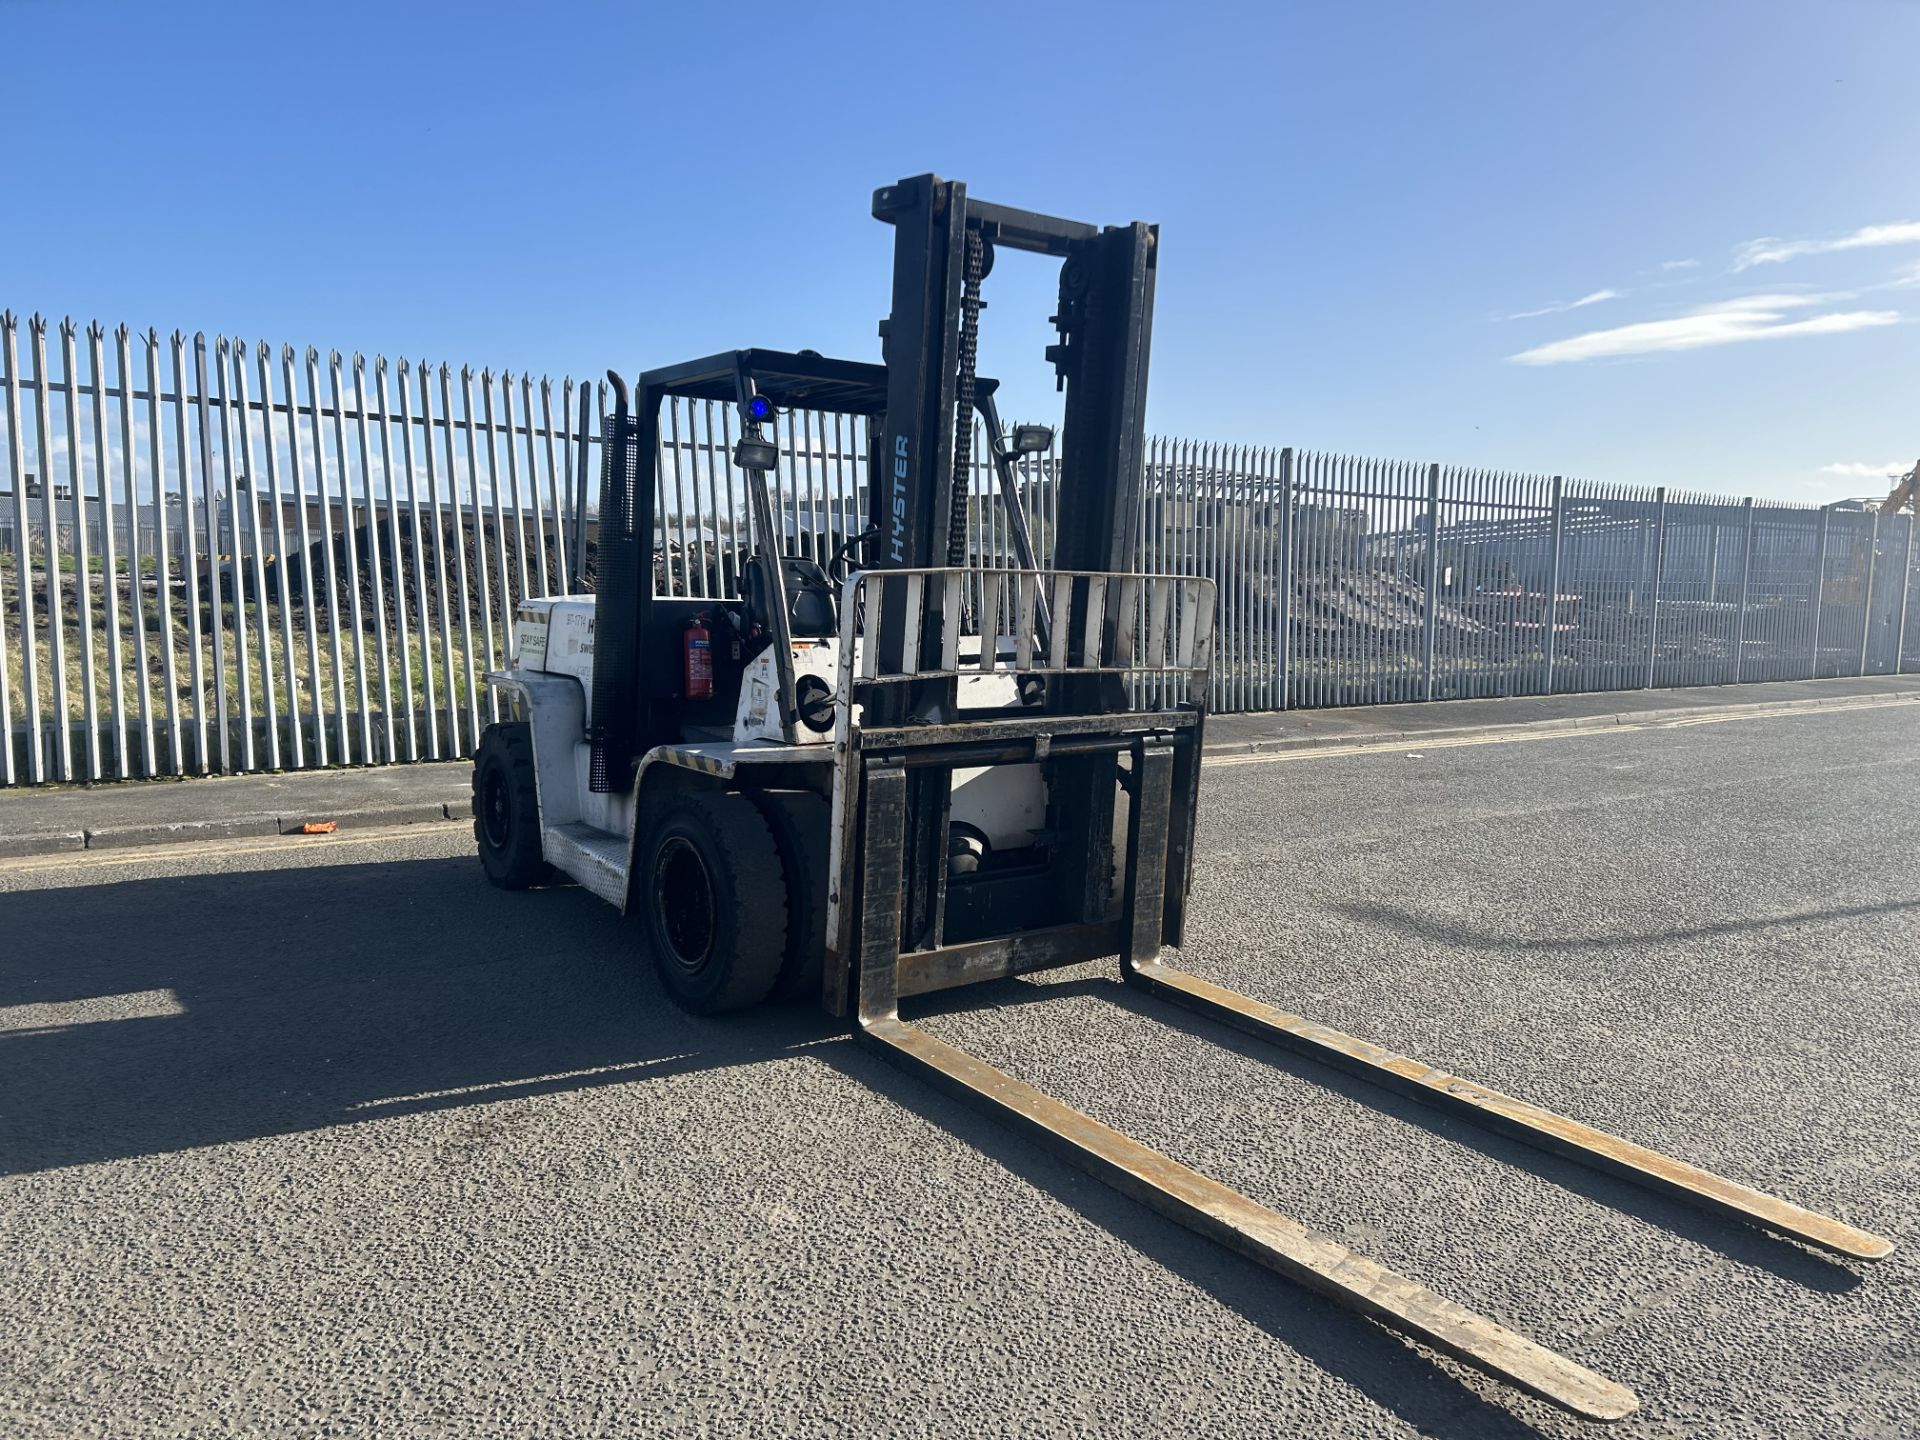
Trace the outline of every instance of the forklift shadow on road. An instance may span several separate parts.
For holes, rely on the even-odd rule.
[[[713,1021],[689,1016],[668,1001],[642,951],[640,930],[572,886],[507,896],[484,884],[468,856],[202,875],[0,895],[7,933],[24,942],[0,975],[0,1008],[171,990],[179,1013],[0,1032],[0,1175],[135,1158],[590,1087],[648,1082],[670,1076],[807,1055],[933,1123],[1226,1306],[1304,1358],[1432,1436],[1522,1440],[1542,1432],[1474,1389],[1464,1367],[1413,1362],[1407,1342],[1306,1291],[1283,1285],[895,1069],[810,1006],[770,1007]],[[988,1000],[1019,1004],[1060,990],[1008,980]]]
[[[56,1023],[0,1031],[0,1174],[16,1174],[311,1130],[375,1119],[776,1059],[842,1033],[817,1009],[780,1007],[722,1020],[697,1020],[669,1004],[645,959],[639,926],[622,922],[586,892],[566,886],[510,897],[490,887],[468,857],[219,873],[0,894],[0,924],[12,951],[0,973],[0,1012],[53,1004]],[[170,991],[169,1013],[117,1019],[114,998]]]

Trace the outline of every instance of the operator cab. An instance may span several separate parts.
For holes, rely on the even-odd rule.
[[[692,598],[655,593],[665,587],[638,574],[607,584],[622,556],[603,546],[599,605],[631,611],[633,624],[599,624],[601,658],[631,634],[634,653],[628,661],[597,668],[611,679],[632,663],[646,679],[629,754],[661,744],[726,738],[737,719],[733,699],[756,660],[770,652],[776,690],[795,695],[794,720],[781,738],[804,743],[824,738],[824,726],[803,723],[819,708],[803,704],[804,675],[784,675],[782,658],[811,642],[831,642],[840,630],[839,591],[850,574],[876,561],[870,497],[863,497],[858,514],[830,513],[812,547],[826,562],[795,552],[797,537],[773,514],[756,476],[778,474],[778,424],[788,412],[841,415],[866,426],[867,455],[879,455],[888,402],[887,367],[820,355],[750,347],[640,373],[630,399],[619,376],[609,376],[617,400],[612,425],[633,427],[639,464],[613,499],[626,513],[601,516],[603,533],[654,534],[661,480],[647,462],[658,455],[661,406],[675,399],[720,402],[727,419],[727,474],[746,477],[741,505],[727,504],[752,530],[734,597]],[[1022,425],[1003,437],[991,401],[998,382],[983,376],[975,383],[994,445],[1012,456],[1034,455],[1052,446],[1049,427]],[[682,672],[688,636],[700,632],[714,683],[696,688]],[[624,708],[596,701],[589,709],[617,728]],[[743,433],[733,436],[731,417],[738,417]]]
[[[730,494],[726,506],[752,541],[737,547],[744,557],[736,595],[700,599],[662,594],[654,578],[609,572],[638,567],[621,547],[602,547],[600,602],[631,613],[631,624],[601,622],[595,627],[602,661],[610,649],[631,651],[595,671],[611,679],[634,665],[642,675],[639,713],[617,701],[591,707],[617,729],[630,722],[636,752],[658,745],[731,735],[744,676],[770,650],[776,670],[795,642],[828,641],[838,633],[837,589],[849,565],[857,565],[865,521],[844,515],[829,516],[819,549],[831,563],[785,552],[794,545],[754,478],[778,467],[777,426],[787,412],[838,413],[877,429],[887,402],[885,367],[819,355],[753,348],[733,350],[640,373],[630,400],[623,382],[611,375],[617,405],[610,424],[633,430],[635,463],[611,496],[616,513],[601,515],[602,534],[650,535],[656,532],[661,407],[676,399],[721,403],[729,452],[717,471],[747,479],[737,505]],[[689,637],[697,632],[712,675],[690,683],[684,665]]]

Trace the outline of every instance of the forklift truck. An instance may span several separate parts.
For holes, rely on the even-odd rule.
[[[1211,581],[1134,570],[1158,229],[1141,223],[1103,228],[975,200],[962,184],[925,174],[876,191],[872,214],[895,229],[891,315],[882,323],[884,365],[749,348],[641,373],[631,393],[616,375],[603,453],[595,593],[528,600],[518,610],[513,667],[487,676],[511,716],[481,737],[473,781],[479,860],[496,885],[525,888],[560,873],[642,920],[663,989],[685,1009],[708,1014],[808,993],[888,1058],[980,1108],[1124,1193],[1293,1280],[1582,1417],[1611,1421],[1637,1408],[1633,1392],[1062,1104],[903,1020],[900,1002],[934,991],[1112,956],[1129,985],[1516,1138],[1731,1218],[1855,1260],[1885,1256],[1888,1241],[1217,986],[1164,962],[1185,932],[1215,610]],[[738,597],[717,601],[655,594],[661,403],[679,396],[734,406],[752,546]],[[1055,448],[1050,429],[1001,424],[994,380],[976,373],[982,284],[998,256],[1016,250],[1058,262],[1057,341],[1045,349],[1065,396],[1053,554],[1037,555],[1016,479],[1019,458]],[[840,413],[868,426],[864,526],[840,540],[829,566],[782,550],[771,423],[785,409]],[[983,568],[966,544],[976,415],[984,434],[1017,565]]]

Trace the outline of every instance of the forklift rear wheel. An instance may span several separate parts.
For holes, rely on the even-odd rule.
[[[672,801],[649,829],[640,876],[649,944],[662,985],[681,1007],[699,1015],[745,1008],[766,998],[778,978],[786,952],[787,908],[780,855],[768,823],[751,800],[736,792],[713,791],[688,793]]]
[[[831,807],[824,798],[810,791],[763,790],[753,794],[772,829],[785,875],[788,916],[787,951],[774,992],[780,1001],[820,1000],[823,982]]]
[[[475,758],[472,783],[474,832],[483,869],[494,885],[512,890],[529,888],[550,878],[552,871],[543,858],[535,771],[530,729],[526,723],[507,722],[490,725],[483,733]]]

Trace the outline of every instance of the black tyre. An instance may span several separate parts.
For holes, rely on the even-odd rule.
[[[785,879],[788,921],[786,953],[773,994],[783,1001],[820,1001],[824,966],[831,807],[825,799],[809,791],[758,791],[753,794],[773,832]]]
[[[472,783],[474,832],[482,867],[494,885],[517,891],[549,880],[553,870],[543,859],[535,769],[529,725],[523,723],[497,723],[484,730],[475,758]]]
[[[735,792],[697,791],[673,798],[648,828],[639,852],[635,878],[637,904],[643,913],[654,964],[662,984],[678,1005],[695,1014],[711,1014],[744,1008],[767,998],[778,978],[786,955],[787,919],[786,889],[779,852],[768,822],[751,800]]]

